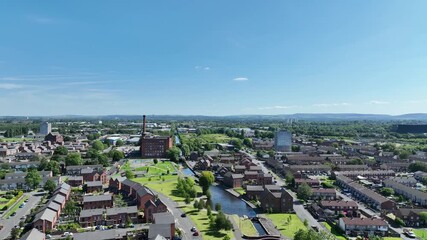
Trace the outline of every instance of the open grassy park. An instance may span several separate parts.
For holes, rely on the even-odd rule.
[[[258,232],[250,219],[246,218],[239,217],[239,216],[235,214],[231,216],[236,224],[238,225],[240,230],[242,233],[243,234],[247,236],[258,236]]]
[[[417,237],[418,238],[421,240],[427,240],[427,230],[421,229],[413,229],[413,231]]]
[[[306,229],[306,228],[303,223],[298,217],[296,214],[290,214],[279,213],[275,214],[266,214],[267,218],[269,218],[281,233],[283,235],[286,237],[293,238],[294,234],[300,229]]]

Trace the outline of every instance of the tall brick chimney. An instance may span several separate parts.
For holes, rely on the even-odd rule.
[[[146,115],[143,115],[143,122],[142,137],[146,136],[145,135],[146,129]]]

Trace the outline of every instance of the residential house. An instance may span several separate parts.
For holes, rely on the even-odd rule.
[[[20,239],[21,240],[45,240],[46,238],[45,234],[41,232],[38,229],[34,228],[32,229],[23,235]]]
[[[67,181],[70,186],[74,187],[78,187],[83,185],[83,176],[69,176]]]
[[[315,200],[333,200],[337,199],[337,193],[335,189],[333,188],[312,188],[312,194],[310,198],[310,199]]]
[[[101,192],[103,192],[103,185],[101,181],[92,181],[90,182],[86,182],[85,186],[84,188],[86,193]]]
[[[82,210],[80,213],[79,219],[79,223],[83,228],[88,227],[92,227],[100,225],[104,225],[105,222],[104,219],[103,215],[105,210],[103,208],[100,208],[96,209],[90,209]]]
[[[392,179],[387,179],[383,181],[384,187],[388,187],[393,189],[395,193],[400,194],[407,198],[411,201],[419,204],[422,206],[427,206],[427,193],[418,190],[395,181]]]
[[[388,231],[388,225],[383,219],[371,218],[350,218],[344,217],[339,219],[338,225],[340,229],[344,231],[346,235],[351,236],[363,236],[367,237],[372,235],[381,236],[385,236]]]
[[[227,172],[224,176],[223,180],[225,185],[229,187],[234,188],[242,187],[243,185],[243,180],[245,176],[241,174],[234,174],[230,172]]]
[[[293,211],[293,198],[290,193],[286,190],[282,188],[280,192],[273,191],[269,190],[271,189],[265,188],[264,192],[261,197],[260,200],[261,204],[261,208],[265,211],[270,211],[278,213],[291,212]]]
[[[49,232],[55,227],[57,220],[57,213],[54,211],[48,208],[46,208],[35,215],[33,223],[33,227],[44,233]]]
[[[128,219],[132,223],[137,223],[138,219],[138,210],[137,206],[131,206],[127,207],[123,207],[117,208],[118,207],[112,208],[108,208],[106,211],[106,225],[118,224],[127,223]]]
[[[328,209],[328,210],[332,212],[336,215],[343,214],[344,216],[351,217],[357,217],[360,215],[358,211],[358,205],[356,202],[352,201],[341,201],[333,200],[331,201],[320,201],[320,202],[319,206],[324,210]]]
[[[109,208],[113,207],[113,196],[110,194],[105,194],[103,195],[85,196],[84,195],[82,205],[83,203],[83,209],[90,209],[105,208]]]

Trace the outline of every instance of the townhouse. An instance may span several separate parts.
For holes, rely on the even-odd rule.
[[[89,181],[91,182],[86,182],[84,189],[86,193],[101,192],[103,192],[103,183],[100,181]]]
[[[128,221],[133,222],[131,223],[137,222],[138,216],[138,210],[137,206],[128,206],[130,207],[110,208],[106,209],[106,225],[120,224],[124,224]]]
[[[265,211],[270,211],[278,213],[291,212],[293,212],[293,198],[291,194],[286,190],[283,187],[280,192],[273,191],[267,188],[265,188],[263,193],[261,197],[260,198],[261,208]]]
[[[352,179],[343,175],[337,175],[336,178],[336,184],[342,188],[352,193],[353,197],[357,198],[376,209],[381,210],[391,210],[396,209],[396,203],[393,201],[381,195],[370,189],[365,187]]]
[[[81,210],[79,218],[79,222],[80,224],[83,228],[88,227],[92,227],[100,225],[104,225],[104,216],[103,218],[104,213],[104,209],[100,208],[96,209],[87,209]]]
[[[312,194],[310,197],[311,200],[333,200],[337,199],[337,193],[335,189],[333,188],[312,188]]]
[[[339,219],[338,225],[340,229],[344,231],[346,235],[351,236],[363,236],[367,237],[372,235],[381,236],[385,236],[388,231],[388,225],[383,219],[371,218],[350,218],[344,217]]]
[[[295,178],[295,183],[294,187],[297,188],[302,184],[305,183],[309,185],[309,186],[313,188],[317,188],[320,187],[320,181],[317,179],[309,179],[297,178],[296,180]]]
[[[392,170],[369,170],[365,171],[335,171],[332,173],[332,177],[336,177],[338,175],[342,175],[354,180],[358,179],[358,177],[363,177],[369,180],[382,180],[390,177],[394,177],[396,174],[396,172]]]
[[[340,201],[334,200],[332,201],[320,201],[319,206],[324,210],[328,210],[334,214],[335,215],[343,214],[344,215],[348,217],[357,217],[359,214],[358,209],[358,205],[356,202],[352,201]]]
[[[420,227],[425,226],[425,222],[423,220],[420,216],[421,212],[426,212],[426,209],[403,208],[402,208],[401,208],[394,210],[393,214],[397,217],[404,221],[406,227]]]
[[[83,199],[82,203],[83,205],[83,209],[90,209],[105,208],[109,208],[113,207],[113,196],[110,194],[106,194],[102,195],[98,195],[88,196],[84,196]]]
[[[395,193],[400,194],[407,198],[411,201],[419,204],[422,206],[427,206],[427,193],[423,192],[422,192],[411,187],[407,186],[392,179],[388,179],[383,181],[383,185],[386,187],[389,187],[393,189]]]
[[[56,225],[57,219],[57,213],[49,208],[45,208],[45,209],[41,211],[35,215],[34,220],[32,224],[34,229],[35,228],[39,230],[39,231],[43,233],[50,232]]]

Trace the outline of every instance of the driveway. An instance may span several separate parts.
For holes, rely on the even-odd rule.
[[[40,196],[33,196],[34,192],[30,192],[32,193],[24,193],[24,196],[29,196],[29,197],[28,201],[23,208],[18,208],[16,212],[16,215],[7,219],[2,219],[0,220],[0,224],[3,225],[3,229],[0,230],[0,239],[4,239],[8,237],[10,234],[13,227],[18,226],[19,226],[20,219],[22,216],[30,214],[31,209],[35,207],[38,204],[42,197]]]

